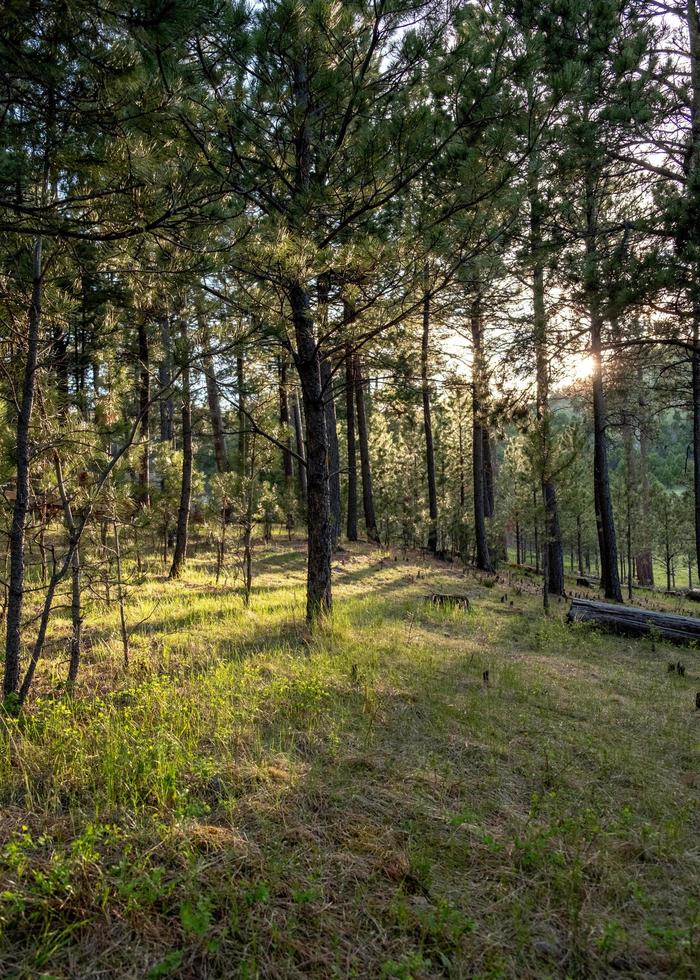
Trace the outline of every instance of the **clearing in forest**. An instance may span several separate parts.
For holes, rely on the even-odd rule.
[[[563,602],[545,619],[535,594],[418,558],[355,546],[334,558],[336,607],[332,622],[310,641],[304,627],[305,555],[296,547],[280,541],[258,555],[249,610],[232,582],[215,588],[208,562],[193,560],[181,581],[166,584],[153,576],[131,592],[127,615],[135,630],[129,674],[121,668],[117,613],[95,604],[86,611],[85,634],[91,648],[75,700],[63,697],[52,679],[63,676],[63,642],[50,646],[33,701],[19,721],[3,720],[1,791],[0,973],[6,977],[590,977],[697,976],[700,945],[698,775],[699,714],[693,711],[700,666],[695,650],[683,651],[686,677],[666,672],[677,650],[565,626]],[[435,607],[424,600],[431,591],[468,593],[471,610]],[[69,622],[57,618],[52,639],[68,634]]]

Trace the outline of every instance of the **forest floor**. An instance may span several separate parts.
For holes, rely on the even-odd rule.
[[[153,574],[131,590],[126,615],[134,630],[129,671],[121,663],[117,610],[94,600],[87,613],[85,662],[76,698],[63,696],[56,683],[65,673],[67,620],[57,619],[35,699],[19,721],[3,718],[0,766],[0,976],[53,978],[235,977],[300,978],[700,977],[700,713],[692,710],[700,681],[700,655],[685,649],[686,677],[666,672],[678,649],[598,634],[587,627],[565,625],[563,602],[545,619],[533,585],[461,574],[457,568],[358,545],[334,559],[336,609],[332,622],[310,640],[303,626],[305,572],[303,550],[281,540],[257,553],[251,607],[244,610],[238,583],[214,584],[210,562],[196,557],[178,584]],[[471,598],[471,610],[442,610],[424,600],[431,591],[463,591]]]

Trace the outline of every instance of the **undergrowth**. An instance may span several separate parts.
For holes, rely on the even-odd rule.
[[[0,744],[0,971],[3,977],[481,977],[697,977],[700,973],[698,713],[693,711],[700,664],[696,651],[685,653],[686,677],[667,673],[666,661],[678,655],[661,644],[612,638],[565,623],[563,603],[544,619],[537,597],[503,582],[485,583],[441,565],[360,547],[337,558],[334,617],[312,638],[303,627],[304,555],[279,543],[259,557],[249,611],[235,586],[214,587],[209,563],[193,561],[181,583],[165,583],[152,575],[132,590],[127,615],[136,624],[128,672],[121,663],[116,610],[94,600],[85,622],[87,648],[81,681],[73,698],[60,687],[66,621],[57,616],[34,699],[19,719],[3,717]],[[470,594],[471,610],[437,609],[424,599],[433,588]]]

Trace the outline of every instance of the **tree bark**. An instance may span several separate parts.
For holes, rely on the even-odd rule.
[[[597,505],[596,509],[601,565],[601,579],[606,598],[621,602],[622,598],[617,563],[617,544],[610,487],[607,449],[606,418],[606,407],[602,374],[601,349],[601,322],[595,314],[591,316],[591,335],[594,364],[592,377],[594,432],[594,473],[595,493]]]
[[[149,341],[145,316],[140,316],[138,324],[138,379],[140,427],[141,453],[139,472],[139,502],[142,507],[150,507],[150,472],[149,433],[150,380],[149,359]]]
[[[694,509],[694,523],[696,560],[700,570],[700,301],[694,311],[693,326],[692,375],[693,440]]]
[[[377,529],[374,503],[367,421],[364,394],[364,384],[359,357],[356,355],[354,359],[355,392],[358,436],[361,468],[363,508],[367,537],[369,541],[379,543],[379,535]]]
[[[7,612],[7,628],[3,687],[5,696],[15,693],[19,685],[21,626],[24,592],[24,551],[25,529],[30,490],[30,429],[35,395],[41,313],[42,289],[42,243],[40,238],[34,242],[32,264],[32,294],[28,314],[27,350],[21,402],[16,428],[16,491],[10,531],[10,567]]]
[[[279,359],[279,412],[280,426],[282,430],[282,441],[285,447],[282,451],[282,467],[284,476],[285,488],[289,488],[293,479],[293,460],[291,449],[289,431],[290,420],[287,387],[287,362],[284,352]]]
[[[462,421],[461,406],[458,422],[458,439],[459,461],[459,491],[460,513],[464,510],[466,499],[465,461],[464,444],[464,437]]]
[[[423,301],[423,323],[421,357],[421,378],[426,460],[426,467],[429,511],[428,550],[435,554],[437,548],[437,533],[438,511],[433,438],[430,393],[428,370],[430,330],[430,293],[426,288]]]
[[[329,486],[332,547],[336,549],[341,529],[341,497],[339,449],[335,407],[333,395],[333,380],[331,363],[322,354],[320,362],[322,391],[324,402],[328,453],[327,462]],[[322,338],[326,336],[328,329],[328,311],[330,296],[331,278],[330,273],[324,273],[317,278],[317,310],[318,330]]]
[[[347,343],[345,353],[345,375],[347,442],[347,461],[348,475],[347,498],[347,536],[349,541],[357,541],[358,535],[357,521],[358,517],[357,494],[357,460],[355,427],[354,378],[354,366],[352,349],[350,343]]]
[[[495,488],[493,454],[492,443],[489,431],[486,425],[482,425],[481,429],[482,433],[483,447],[482,456],[483,460],[484,480],[484,510],[486,518],[493,518],[495,511]]]
[[[295,434],[296,451],[300,461],[297,466],[299,485],[299,490],[303,508],[307,507],[308,488],[307,467],[301,463],[301,460],[306,460],[306,456],[302,421],[298,395],[294,394],[292,398],[292,411]]]
[[[573,599],[566,621],[594,622],[600,629],[608,632],[632,636],[643,636],[655,633],[672,642],[680,644],[698,643],[700,639],[700,621],[697,617],[654,611],[644,608],[629,606],[620,606],[601,601],[581,599]]]
[[[485,511],[485,486],[483,449],[484,443],[482,418],[483,414],[483,369],[481,298],[477,295],[471,305],[471,328],[473,347],[472,408],[473,428],[472,437],[474,518],[476,551],[476,565],[481,570],[492,572],[493,567],[490,555],[486,528]]]
[[[700,261],[698,257],[698,242],[694,240],[694,254],[690,255],[691,271],[690,284],[693,319],[692,380],[694,479],[694,520],[696,560],[700,571]],[[695,0],[687,0],[686,16],[689,38],[691,93],[691,149],[686,188],[690,190],[693,218],[693,227],[697,228],[698,194],[698,184],[700,177],[700,21]]]
[[[617,562],[617,544],[610,487],[606,429],[607,417],[602,371],[601,346],[601,321],[597,313],[591,312],[591,346],[593,358],[592,388],[593,398],[594,442],[594,472],[595,494],[597,502],[596,514],[600,549],[601,571],[601,578],[606,598],[621,602],[622,598]]]
[[[70,650],[69,668],[67,681],[69,689],[73,687],[77,679],[81,656],[82,615],[81,610],[81,575],[80,552],[79,546],[76,547],[72,557],[71,568],[71,620],[72,624]]]
[[[585,287],[590,321],[591,353],[593,365],[591,378],[592,389],[594,441],[594,484],[601,567],[601,581],[606,597],[622,603],[622,594],[619,579],[616,535],[610,486],[607,441],[607,412],[603,376],[602,353],[602,331],[603,323],[600,307],[598,280],[599,273],[596,247],[597,219],[593,175],[589,172],[586,179],[586,252]]]
[[[640,534],[642,546],[637,552],[635,563],[638,585],[646,587],[652,587],[654,583],[652,551],[650,544],[649,483],[648,458],[648,422],[643,411],[640,423],[639,462],[640,474]],[[642,400],[640,396],[640,409],[643,409]]]
[[[637,483],[637,478],[633,447],[633,427],[632,422],[625,409],[623,410],[622,427],[625,467],[625,482],[626,554],[622,556],[620,564],[621,570],[621,578],[624,582],[626,571],[627,597],[631,602],[633,598],[633,563],[632,548],[633,534],[632,529],[633,517],[632,498],[633,486]]]
[[[332,545],[335,550],[340,535],[342,518],[341,509],[340,466],[339,447],[335,406],[333,396],[331,364],[324,356],[321,361],[321,376],[323,391],[328,449],[329,488],[330,496]]]
[[[182,332],[183,343],[181,373],[182,403],[181,415],[182,431],[182,451],[183,455],[180,500],[174,552],[169,577],[173,579],[180,578],[186,561],[192,489],[193,450],[192,439],[192,415],[190,383],[189,349],[187,341],[187,332],[186,321],[183,319]]]
[[[163,349],[162,357],[159,367],[159,381],[164,393],[160,399],[160,442],[173,443],[173,423],[174,417],[173,396],[169,386],[172,380],[172,360],[170,322],[168,314],[164,314],[161,318],[161,341]]]
[[[237,462],[238,472],[240,476],[245,476],[246,468],[246,433],[247,419],[245,413],[245,392],[244,359],[242,354],[239,354],[236,359],[237,386],[238,404],[238,431]]]
[[[540,476],[545,518],[545,543],[546,555],[543,563],[547,578],[545,596],[550,593],[559,596],[565,593],[563,551],[557,501],[556,487],[550,473],[551,445],[551,435],[549,401],[549,368],[547,338],[548,328],[545,301],[544,275],[542,241],[542,206],[539,193],[538,164],[537,156],[532,154],[529,162],[528,189],[530,212],[530,249],[532,261],[533,332],[536,368],[536,411],[541,440],[542,472]]]
[[[308,562],[307,567],[307,621],[312,624],[332,609],[331,571],[332,542],[328,469],[328,445],[326,429],[326,416],[321,377],[320,354],[316,340],[308,292],[300,283],[291,283],[289,294],[296,339],[297,368],[301,383],[306,425]]]
[[[210,336],[207,322],[204,314],[199,312],[199,323],[203,346],[203,364],[205,377],[209,415],[212,433],[215,464],[218,473],[222,474],[228,471],[228,463],[226,442],[216,369],[210,347]]]

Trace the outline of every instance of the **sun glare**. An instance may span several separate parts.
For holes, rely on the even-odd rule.
[[[591,374],[593,369],[593,360],[591,355],[581,354],[567,358],[562,367],[559,384],[563,386],[588,378]]]

